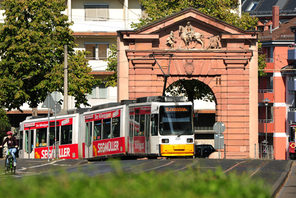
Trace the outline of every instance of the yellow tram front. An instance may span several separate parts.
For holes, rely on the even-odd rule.
[[[194,156],[194,138],[193,129],[192,106],[192,102],[179,102],[181,103],[169,104],[164,104],[159,106],[159,151],[161,156]]]

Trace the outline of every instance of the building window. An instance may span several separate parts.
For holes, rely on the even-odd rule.
[[[255,9],[257,7],[258,3],[257,1],[254,1],[250,3],[250,4],[246,10],[247,11],[251,11]]]
[[[85,49],[87,53],[86,56],[88,60],[102,60],[106,61],[108,56],[108,52],[109,44],[103,43],[100,43],[96,44],[85,44]]]
[[[85,20],[88,21],[108,20],[109,16],[109,5],[103,4],[99,4],[95,5],[84,5],[85,13]]]
[[[100,85],[99,88],[99,98],[102,99],[106,99],[108,94],[107,89],[104,85]]]
[[[91,99],[107,99],[108,97],[108,88],[103,85],[99,85],[101,86],[97,86],[92,89],[92,93],[90,94],[89,94],[88,98]]]

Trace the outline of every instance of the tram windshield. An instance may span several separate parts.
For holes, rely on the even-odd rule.
[[[159,123],[160,131],[160,135],[191,135],[193,134],[192,127],[192,120],[191,116],[192,116],[191,106],[161,106],[160,109],[160,118]]]

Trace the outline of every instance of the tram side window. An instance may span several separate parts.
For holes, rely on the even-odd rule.
[[[112,121],[112,131],[113,137],[120,137],[120,119],[118,116],[117,118],[113,118]]]
[[[33,132],[31,131],[25,131],[25,151],[29,153],[31,153],[33,149]]]
[[[140,128],[138,136],[144,136],[145,121],[145,115],[140,115]]]
[[[21,150],[23,149],[23,131],[21,131],[20,134],[20,139],[18,143],[20,151]]]
[[[62,126],[61,129],[61,142],[62,146],[64,144],[72,144],[72,125],[65,125],[67,126]]]
[[[96,140],[100,140],[101,138],[101,132],[102,124],[100,119],[99,121],[95,121],[94,124],[94,135],[93,139]]]
[[[156,114],[152,114],[151,117],[151,135],[153,136],[157,136],[158,134],[158,115]]]
[[[110,125],[111,119],[104,119],[103,122],[103,139],[106,139],[111,138],[111,132],[110,127],[111,129]]]
[[[37,129],[36,132],[36,147],[43,147],[47,146],[47,128],[43,128],[41,129]]]

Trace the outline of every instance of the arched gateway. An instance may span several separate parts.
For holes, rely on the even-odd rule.
[[[224,134],[227,158],[253,158],[257,156],[258,150],[258,95],[257,91],[258,83],[258,73],[257,36],[239,29],[233,26],[204,14],[194,9],[187,9],[134,31],[118,31],[118,48],[119,52],[118,61],[118,100],[129,99],[133,99],[138,97],[162,95],[164,89],[174,82],[180,79],[196,79],[208,85],[213,91],[215,95],[217,103],[216,110],[217,121],[221,121],[225,123],[226,127]]]

